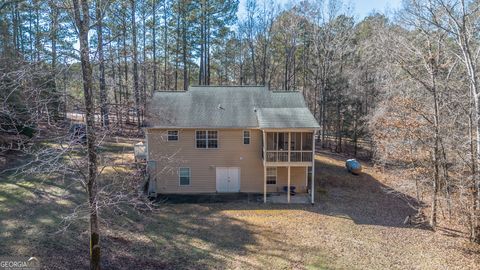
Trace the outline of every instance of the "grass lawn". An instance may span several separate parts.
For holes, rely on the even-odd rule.
[[[319,154],[317,158],[318,189],[316,205],[266,205],[259,203],[185,204],[160,204],[153,212],[139,213],[132,210],[124,212],[104,211],[102,215],[102,260],[105,269],[323,269],[477,269],[480,264],[480,255],[478,247],[468,244],[463,233],[444,229],[433,232],[422,226],[403,224],[405,217],[414,213],[405,201],[413,200],[407,196],[401,199],[387,192],[389,188],[382,174],[367,166],[364,174],[357,176],[350,175],[343,169],[343,159],[327,154]],[[67,179],[54,181],[46,176],[42,177],[19,179],[7,175],[0,178],[0,255],[37,256],[46,269],[88,269],[88,234],[86,221],[82,220],[73,224],[64,231],[60,231],[63,216],[70,214],[77,205],[84,202],[85,197],[81,188]],[[128,149],[128,144],[112,143],[102,149],[103,153],[114,155],[121,149]],[[119,162],[131,161],[131,156],[121,155]]]

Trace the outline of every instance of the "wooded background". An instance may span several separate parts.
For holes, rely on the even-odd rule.
[[[86,4],[86,16],[90,19],[83,34],[87,36],[92,73],[92,95],[97,124],[120,133],[130,122],[141,128],[144,119],[146,103],[155,91],[170,90],[187,90],[189,85],[266,85],[269,89],[302,92],[311,110],[321,125],[319,137],[321,147],[366,159],[398,173],[399,179],[404,179],[408,188],[415,190],[418,201],[427,202],[430,227],[436,228],[438,215],[461,224],[469,230],[471,239],[480,243],[480,200],[478,171],[480,163],[480,86],[478,69],[480,62],[480,0],[407,0],[398,12],[390,16],[374,13],[359,21],[353,15],[353,10],[339,1],[294,1],[282,7],[269,0],[247,0],[244,15],[237,19],[238,0],[141,0],[119,1],[96,0]],[[39,125],[58,126],[69,113],[85,113],[84,93],[78,38],[83,20],[74,14],[74,5],[69,1],[6,0],[0,3],[0,96],[1,142],[5,151],[21,144],[8,136],[34,137]]]

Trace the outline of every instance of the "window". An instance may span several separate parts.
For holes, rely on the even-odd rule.
[[[250,131],[246,131],[248,130],[244,131],[243,132],[243,144],[250,144]]]
[[[208,131],[207,134],[207,148],[217,148],[218,146],[218,136],[217,131]]]
[[[199,148],[207,148],[207,142],[206,131],[196,131],[196,147]]]
[[[168,136],[167,140],[170,141],[178,141],[178,131],[176,130],[172,131],[168,131]]]
[[[277,168],[275,167],[267,167],[267,176],[266,183],[269,185],[276,185],[277,179]]]
[[[180,168],[179,170],[179,174],[180,186],[186,186],[190,185],[190,179],[191,177],[190,172],[190,168]]]
[[[196,147],[199,148],[218,148],[218,132],[216,131],[196,131]]]

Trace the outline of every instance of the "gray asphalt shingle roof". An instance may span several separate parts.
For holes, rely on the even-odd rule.
[[[275,128],[319,128],[318,124],[308,109],[301,93],[292,91],[282,92],[269,91],[266,87],[250,86],[235,87],[231,86],[195,86],[186,91],[156,91],[148,104],[147,126],[151,127],[210,128],[252,128],[256,127]]]
[[[317,128],[319,127],[315,119],[308,108],[263,108],[257,110],[258,127],[263,128],[276,128],[280,127],[285,128],[293,128],[306,127]]]

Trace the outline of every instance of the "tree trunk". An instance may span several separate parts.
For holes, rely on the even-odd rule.
[[[206,41],[206,52],[205,50],[206,58],[206,85],[210,85],[210,19],[208,15],[206,15],[207,21]]]
[[[119,101],[117,92],[118,94],[119,85],[115,86],[116,84],[116,74],[115,55],[113,52],[112,46],[112,42],[110,42],[109,45],[109,52],[111,64],[111,75],[113,87],[114,100],[115,112],[115,117],[117,124],[119,119],[118,106]],[[109,36],[109,40],[111,40],[111,36]],[[119,82],[121,83],[121,79]]]
[[[133,52],[133,73],[134,87],[135,107],[137,123],[138,130],[139,129],[141,128],[140,113],[140,98],[139,87],[138,64],[138,60],[137,39],[137,35],[136,20],[135,16],[136,12],[136,4],[135,0],[131,0],[132,16],[132,30]]]
[[[107,97],[105,77],[105,68],[103,46],[103,23],[102,4],[102,0],[96,0],[96,17],[97,23],[96,21],[97,27],[97,49],[99,64],[99,70],[100,74],[99,83],[100,101],[101,117],[101,123],[103,127],[109,127],[109,114],[107,101]]]
[[[158,90],[157,87],[157,70],[156,51],[156,0],[152,0],[152,47],[153,53],[152,51],[153,57],[153,89],[152,94],[154,93],[153,92]]]
[[[147,104],[146,99],[147,94],[146,93],[147,83],[146,72],[147,74],[146,65],[146,15],[146,4],[142,2],[142,29],[143,46],[142,67],[142,83],[141,104],[142,102],[141,109],[142,115],[141,120],[143,124],[144,121],[144,117]]]
[[[176,42],[175,53],[175,65],[174,84],[174,89],[177,90],[178,90],[178,75],[179,57],[179,53],[180,47],[179,49],[180,37],[180,16],[177,16],[176,25]]]
[[[354,152],[354,157],[357,157],[358,145],[358,127],[357,120],[359,112],[359,107],[362,107],[357,105],[355,109],[354,116],[353,128],[354,134],[353,134]]]
[[[123,90],[124,86],[123,85],[123,80],[122,75],[123,73],[121,61],[121,56],[120,51],[117,47],[118,70],[118,86],[119,96],[118,94],[119,101],[116,105],[116,111],[117,117],[118,115],[117,121],[121,129],[123,126],[123,112],[122,114],[123,105],[125,98]],[[123,100],[122,98],[123,95]]]
[[[286,49],[285,53],[284,74],[284,85],[283,89],[285,90],[289,90],[288,87],[288,58],[289,60],[288,50]]]
[[[480,243],[480,185],[480,181],[478,171],[473,175],[472,188],[471,186],[472,192],[472,217],[473,221],[472,232],[472,241],[476,243]],[[480,93],[475,92],[475,116],[476,122],[475,120],[476,126],[476,150],[475,148],[476,155],[476,159],[477,169],[480,162],[480,102],[479,97],[480,99]]]
[[[17,3],[13,3],[11,9],[11,15],[13,27],[13,36],[12,41],[13,39],[13,45],[15,56],[17,56],[19,51],[18,32],[19,21],[17,15],[18,4]]]
[[[257,74],[256,67],[255,56],[255,52],[254,45],[252,40],[250,40],[249,43],[250,50],[252,63],[252,69],[253,75],[254,85],[257,85]]]
[[[187,53],[187,34],[186,21],[185,23],[186,18],[183,18],[182,21],[183,28],[182,33],[182,40],[183,40],[182,44],[183,70],[183,90],[188,90],[189,82],[188,70]]]
[[[52,75],[52,95],[53,101],[50,107],[51,107],[52,112],[54,119],[59,119],[60,103],[60,97],[57,90],[56,78],[57,68],[57,42],[58,22],[59,10],[55,7],[53,2],[49,2],[50,6],[51,18],[51,27],[50,31],[51,47],[51,54],[52,60],[51,65]],[[15,24],[14,27],[15,30]],[[14,50],[17,51],[17,49]]]
[[[90,270],[98,270],[101,268],[100,263],[100,234],[98,224],[97,199],[97,181],[96,183],[97,171],[96,139],[94,123],[95,117],[92,89],[92,71],[89,56],[89,47],[88,32],[90,24],[89,19],[89,5],[87,0],[71,0],[73,1],[75,22],[79,32],[80,48],[80,54],[82,70],[83,85],[86,116],[87,158],[88,156],[88,175],[86,180],[90,217]],[[81,12],[79,2],[81,3]]]
[[[471,202],[470,225],[470,237],[471,241],[476,242],[480,236],[478,234],[476,214],[477,210],[477,202],[476,204],[477,196],[476,189],[474,185],[475,183],[475,179],[477,176],[477,161],[476,157],[477,157],[475,145],[474,124],[473,113],[470,109],[469,117],[469,121],[470,143],[471,167],[471,173],[473,177],[472,186],[470,187],[471,193]]]
[[[199,75],[198,82],[199,86],[204,84],[205,62],[205,15],[204,8],[205,10],[205,0],[201,0],[200,23],[200,60]]]
[[[342,121],[341,117],[342,118],[340,109],[341,109],[340,97],[341,96],[337,97],[336,112],[336,139],[335,152],[339,153],[342,152]]]
[[[447,6],[442,1],[441,5],[446,9],[448,16],[450,16],[455,26],[452,32],[456,33],[456,42],[461,52],[469,80],[471,104],[475,121],[473,121],[476,139],[474,152],[476,153],[476,159],[477,169],[480,162],[480,86],[477,68],[478,68],[476,60],[478,56],[479,48],[473,49],[477,40],[475,37],[476,32],[472,22],[473,16],[477,16],[474,12],[470,13],[468,1],[459,1],[461,13],[455,12],[454,6]],[[473,176],[471,185],[472,193],[472,235],[471,239],[473,242],[480,243],[480,181],[478,171]]]
[[[125,80],[124,91],[125,89],[124,96],[124,102],[128,107],[129,100],[129,96],[128,69],[127,49],[127,41],[126,43],[127,37],[127,24],[125,16],[122,20],[123,28],[123,47],[124,67],[124,72]],[[127,112],[127,120],[129,115]]]
[[[439,189],[439,179],[440,175],[439,171],[440,163],[439,165],[440,155],[439,142],[440,138],[439,125],[439,108],[438,101],[436,77],[438,73],[438,69],[437,64],[434,59],[433,55],[430,55],[431,63],[431,72],[430,70],[432,87],[431,90],[433,95],[434,109],[434,147],[433,151],[434,171],[433,187],[432,202],[432,210],[430,222],[430,225],[435,231],[437,223],[437,201]]]
[[[326,78],[322,78],[322,88],[320,106],[320,114],[321,134],[322,148],[326,148],[326,121],[325,117],[326,113],[326,87],[327,83],[326,82]]]
[[[41,47],[40,43],[41,43],[40,23],[40,11],[39,0],[35,0],[34,2],[35,14],[35,54],[36,56],[35,61],[37,65],[40,63],[40,57]]]
[[[164,0],[163,4],[164,20],[164,48],[163,46],[164,52],[164,78],[164,90],[169,90],[170,87],[167,73],[168,53],[168,31],[167,12],[167,7],[166,0]]]
[[[266,79],[267,63],[267,56],[268,44],[266,38],[265,39],[265,44],[263,48],[262,65],[262,85],[266,86],[265,85],[266,83]]]

